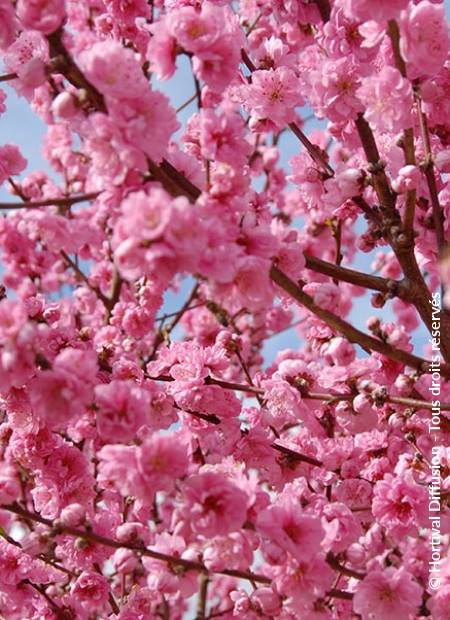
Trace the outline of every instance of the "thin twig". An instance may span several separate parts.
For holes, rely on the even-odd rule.
[[[337,571],[343,575],[360,580],[364,579],[365,574],[348,568],[341,564],[333,553],[329,552],[326,557],[326,560],[330,567]]]
[[[366,350],[374,351],[379,353],[402,364],[415,369],[421,372],[429,372],[430,366],[428,361],[403,350],[394,347],[357,329],[347,322],[331,312],[316,305],[311,297],[310,297],[281,271],[277,267],[273,265],[271,269],[271,279],[294,299],[309,310],[334,330],[343,334],[349,341],[357,344]],[[450,365],[444,363],[441,367],[441,372],[443,376],[450,377]]]
[[[14,203],[0,202],[0,209],[2,210],[9,209],[7,210],[30,209],[52,206],[68,206],[79,203],[93,200],[99,196],[100,192],[94,192],[81,195],[69,197],[57,197],[50,199],[46,199],[34,201],[27,201],[20,203]]]
[[[317,146],[313,144],[301,130],[295,122],[291,122],[288,126],[294,134],[299,140],[303,145],[312,159],[317,164],[321,167],[327,177],[331,177],[334,176],[334,171],[326,159],[321,149]]]
[[[205,620],[206,615],[207,595],[208,586],[209,582],[209,578],[207,574],[201,573],[199,576],[199,581],[200,585],[198,599],[196,620]]]
[[[432,213],[439,255],[441,254],[445,245],[443,209],[440,205],[435,176],[435,172],[431,147],[430,137],[427,119],[423,110],[421,96],[416,88],[415,94],[415,98],[418,114],[423,146],[425,154],[425,159],[422,166],[427,181],[432,207]]]
[[[302,131],[295,122],[292,122],[288,125],[290,129],[303,145],[312,159],[323,171],[328,178],[334,175],[334,170],[329,164],[320,148],[312,143]],[[246,51],[242,48],[241,52],[241,56],[244,63],[252,74],[257,68]]]
[[[104,305],[107,309],[111,301],[96,287],[91,284],[87,276],[69,256],[64,250],[60,250],[60,254],[68,266],[72,268],[72,269],[78,277],[80,279],[87,285],[89,289],[93,291],[98,298]]]
[[[181,111],[187,107],[193,102],[195,101],[197,97],[197,93],[195,93],[176,109],[176,114],[180,113]]]
[[[170,334],[175,328],[183,316],[190,308],[191,303],[197,296],[200,284],[196,283],[187,299],[182,306],[178,312],[176,313],[174,318],[168,327],[164,329],[160,329],[157,334],[154,342],[152,350],[145,363],[147,363],[154,358],[159,347],[162,343]]]
[[[330,276],[334,279],[344,281],[362,287],[382,292],[389,295],[398,297],[406,301],[411,301],[411,293],[406,283],[392,279],[388,279],[361,272],[325,261],[316,257],[305,254],[306,268],[318,273]]]
[[[404,78],[407,78],[406,64],[401,54],[400,47],[400,33],[398,25],[395,20],[388,21],[388,34],[390,38],[396,67]],[[416,191],[413,189],[406,192],[404,224],[404,228],[407,235],[410,236],[413,234],[416,199]],[[408,165],[416,165],[414,146],[414,135],[413,128],[409,127],[404,130],[403,134],[402,145],[405,155],[405,163]]]
[[[224,381],[208,376],[204,381],[206,385],[216,385],[226,389],[254,394],[264,395],[264,389],[243,384]],[[386,395],[382,397],[384,401],[417,409],[427,409],[431,410],[433,406],[431,402],[422,399],[397,396]],[[352,400],[357,394],[339,393],[331,393],[307,392],[302,394],[302,398],[308,400],[316,400],[330,403],[345,400]],[[176,380],[169,375],[161,375],[153,377],[144,372],[145,377],[150,380],[166,382],[172,382]],[[440,405],[441,410],[446,411],[450,411],[450,403],[442,402]],[[427,360],[421,360],[422,363],[428,363]]]

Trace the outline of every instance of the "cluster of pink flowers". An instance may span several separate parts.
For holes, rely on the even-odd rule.
[[[447,620],[450,606],[450,320],[441,303],[450,307],[450,128],[448,30],[441,0],[134,0],[0,0],[0,116],[7,123],[12,89],[47,126],[41,151],[53,173],[27,170],[27,145],[0,143],[0,186],[12,195],[0,221],[0,617],[9,620],[140,620],[208,618],[255,620]],[[430,524],[430,489],[439,479],[440,503]],[[428,575],[437,552],[440,558],[438,588]],[[163,81],[178,88],[176,108]]]

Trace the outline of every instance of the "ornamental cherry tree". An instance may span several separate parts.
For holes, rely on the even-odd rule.
[[[13,197],[1,206],[0,237],[3,282],[0,305],[0,616],[6,620],[135,620],[180,619],[381,620],[448,619],[450,606],[450,316],[443,296],[450,273],[445,241],[450,240],[450,79],[445,9],[440,1],[421,0],[0,0],[1,81],[23,98],[47,127],[41,150],[53,173],[26,170],[25,149],[8,142],[0,144],[0,181]],[[183,93],[178,110],[163,91],[171,79]],[[0,89],[1,123],[9,122],[5,89]],[[287,140],[295,140],[295,155],[284,161]],[[277,346],[281,332],[291,334],[288,348]],[[438,562],[437,581],[429,579],[431,561]],[[430,499],[439,491],[438,509],[430,513]]]

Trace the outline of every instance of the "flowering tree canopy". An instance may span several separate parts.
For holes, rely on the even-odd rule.
[[[158,619],[449,620],[450,598],[450,318],[442,288],[450,279],[445,240],[450,240],[450,82],[447,23],[442,2],[423,0],[0,0],[1,81],[16,91],[47,126],[41,150],[54,174],[28,170],[20,145],[0,144],[0,182],[14,197],[1,205],[0,236],[3,282],[0,305],[0,616],[6,620],[154,620]],[[289,329],[292,343],[267,361],[267,346]],[[163,91],[170,79],[186,92],[178,110]],[[296,141],[296,153],[287,163],[282,159],[287,136]],[[167,309],[167,294],[178,289],[177,306]],[[5,91],[0,89],[0,113],[8,120]]]

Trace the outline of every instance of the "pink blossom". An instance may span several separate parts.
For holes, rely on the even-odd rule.
[[[382,0],[375,5],[369,0],[338,0],[338,4],[343,7],[345,12],[348,17],[362,21],[374,20],[379,21],[385,21],[397,18],[402,10],[406,8],[408,4],[408,0]]]
[[[403,127],[408,127],[412,125],[411,110],[413,106],[412,88],[408,80],[402,77],[399,71],[392,67],[384,67],[377,76],[370,76],[362,79],[361,86],[356,93],[360,101],[367,107],[364,115],[373,128],[382,131],[398,131]]]
[[[73,503],[75,504],[70,504],[63,509],[59,517],[59,520],[63,525],[71,527],[79,527],[84,521],[86,517],[86,509],[80,504]]]
[[[240,87],[239,96],[245,109],[257,120],[269,119],[276,129],[281,129],[288,123],[294,120],[294,107],[303,105],[303,101],[300,91],[300,83],[293,70],[285,67],[275,69],[255,71],[252,75],[251,85]]]
[[[140,149],[158,163],[166,155],[170,137],[178,129],[179,124],[166,96],[159,92],[148,89],[138,97],[127,98],[124,92],[118,101],[111,101],[109,105],[111,117],[118,127],[125,142]],[[135,90],[131,90],[134,96]],[[147,138],[151,135],[152,139]]]
[[[407,63],[411,63],[416,74],[423,75],[435,75],[447,58],[449,40],[444,5],[433,3],[427,0],[423,0],[416,5],[412,5],[402,13],[400,24],[401,35],[400,40],[400,50]]]
[[[448,37],[442,0],[335,0],[323,3],[306,0],[89,0],[0,0],[0,49],[3,53],[0,106],[5,131],[32,136],[22,149],[11,145],[7,134],[0,149],[0,180],[10,197],[0,220],[0,617],[6,620],[54,620],[55,615],[77,619],[150,620],[190,616],[193,608],[208,617],[286,620],[411,620],[424,616],[448,618],[450,562],[441,561],[440,590],[428,583],[430,522],[428,480],[434,445],[446,445],[445,411],[433,433],[433,372],[425,372],[425,361],[439,361],[435,341],[421,349],[423,320],[448,303],[450,263],[446,246],[450,239]],[[448,363],[450,341],[441,312],[439,400],[450,402]],[[43,127],[41,146],[46,171],[24,171],[37,152],[27,105]],[[449,489],[450,447],[439,451],[442,498]],[[440,514],[443,550],[450,527],[450,508],[443,503]],[[26,100],[5,109],[10,87]],[[397,55],[396,23],[405,72]],[[301,303],[302,292],[313,302],[310,310]],[[437,201],[442,211],[441,229],[436,219]]]
[[[446,620],[448,617],[448,613],[450,597],[450,584],[444,584],[446,585],[441,585],[439,589],[431,595],[427,602],[427,607],[431,612],[433,620]]]
[[[68,92],[66,91],[59,94],[54,100],[52,104],[52,110],[54,114],[62,118],[70,118],[74,116],[77,112],[76,99]]]
[[[229,86],[233,79],[240,61],[240,55],[235,43],[239,36],[239,30],[238,33],[222,35],[220,39],[206,51],[201,53],[199,56],[194,56],[193,63],[193,68],[196,75],[199,79],[204,81],[211,91],[219,93]]]
[[[250,544],[246,536],[238,532],[222,536],[217,536],[206,542],[203,552],[203,560],[208,570],[213,570],[218,571],[227,569],[244,570],[252,564],[253,554]]]
[[[55,449],[47,459],[44,464],[39,467],[36,478],[37,483],[32,493],[35,509],[43,515],[52,518],[59,514],[64,507],[76,503],[88,506],[94,495],[94,480],[88,468],[88,463],[86,457],[74,447],[66,444]]]
[[[133,98],[138,98],[150,89],[141,70],[134,53],[129,49],[124,48],[119,42],[111,40],[98,41],[80,54],[80,64],[92,83],[99,89],[101,93],[115,98],[128,97],[132,93]]]
[[[3,183],[8,177],[20,174],[27,166],[27,161],[22,156],[18,147],[14,145],[8,144],[0,147],[0,183]]]
[[[391,474],[386,474],[383,480],[375,484],[372,506],[373,515],[393,536],[410,534],[416,532],[418,527],[423,524],[427,507],[427,490],[413,481],[412,475],[409,471],[404,477],[395,477]]]
[[[184,508],[189,519],[190,525],[194,532],[209,538],[230,533],[239,529],[245,520],[247,509],[247,494],[235,484],[223,476],[212,472],[205,471],[188,479],[185,486],[186,503]]]
[[[137,468],[147,487],[151,490],[170,490],[174,484],[176,479],[181,478],[186,475],[189,463],[187,451],[186,447],[181,443],[174,443],[170,437],[163,435],[152,435],[144,441],[137,451]]]
[[[101,608],[107,603],[109,591],[109,585],[107,579],[101,574],[91,571],[83,571],[79,576],[71,589],[71,594],[75,603],[90,610],[97,610]]]
[[[17,584],[24,579],[28,578],[30,570],[32,566],[32,559],[18,547],[7,542],[2,538],[0,541],[0,582],[5,586]]]
[[[195,571],[180,571],[178,575],[171,570],[166,563],[150,558],[143,558],[143,564],[148,572],[148,577],[147,581],[148,585],[151,589],[171,594],[181,592],[183,596],[188,597],[197,591],[197,575]],[[152,547],[155,551],[169,555],[186,559],[191,559],[193,554],[186,548],[186,544],[182,537],[174,535],[170,535],[165,532],[157,537],[155,543]]]
[[[142,477],[137,470],[137,454],[135,446],[126,446],[118,444],[104,446],[98,453],[99,463],[99,483],[106,488],[116,488],[125,496],[131,496],[145,493]]]
[[[7,71],[17,73],[20,78],[12,83],[19,93],[30,98],[36,86],[42,83],[44,75],[43,70],[44,64],[48,62],[49,54],[48,43],[43,34],[35,30],[24,30],[18,37],[9,47],[4,56],[4,63]]]
[[[294,423],[304,416],[304,409],[301,397],[300,392],[293,387],[291,387],[287,381],[276,380],[264,380],[261,385],[265,391],[265,396],[267,411],[263,414],[266,422],[278,429],[283,427],[287,423],[291,422]]]
[[[196,11],[193,7],[185,7],[169,14],[167,22],[168,28],[171,33],[183,48],[195,54],[210,49],[212,45],[216,42],[222,30],[224,14],[222,10],[218,9],[208,2],[203,5],[201,12]]]
[[[65,16],[65,9],[63,0],[18,0],[17,7],[17,14],[23,25],[30,30],[37,30],[45,34],[50,34],[56,30],[61,24]]]
[[[150,404],[150,400],[147,392],[130,381],[113,381],[106,385],[98,385],[95,389],[95,398],[98,409],[97,413],[98,427],[99,434],[105,442],[113,441],[120,437],[125,444],[135,437],[137,431],[146,421]]]
[[[242,304],[250,309],[255,309],[269,304],[272,298],[271,284],[268,273],[269,265],[269,261],[253,256],[249,256],[240,260],[236,265],[237,269],[233,282],[237,295]]]
[[[239,162],[244,164],[251,149],[250,145],[247,141],[242,139],[244,127],[242,119],[235,113],[222,114],[218,118],[211,109],[201,111],[199,120],[200,124],[199,138],[200,154],[207,159],[221,161],[233,165]],[[189,138],[187,135],[184,139],[185,143],[188,143]]]
[[[257,612],[269,615],[275,616],[281,612],[281,601],[279,596],[272,588],[263,586],[256,589],[251,595],[250,600],[253,607]]]
[[[344,503],[336,503],[325,505],[323,512],[322,526],[326,533],[325,537],[322,541],[322,546],[326,551],[331,550],[336,554],[346,549],[362,535],[362,529],[356,517]]]
[[[441,151],[435,155],[435,165],[437,169],[441,172],[446,173],[450,173],[450,154],[446,151]]]
[[[257,528],[261,533],[275,544],[289,553],[297,560],[308,560],[316,553],[324,534],[320,521],[317,517],[300,512],[297,505],[292,502],[284,502],[279,505],[274,505],[261,512],[257,519]]]
[[[6,94],[4,90],[0,89],[0,114],[2,114],[6,111],[6,107],[5,103],[7,95]]]
[[[14,467],[4,462],[0,467],[0,504],[6,504],[15,501],[20,491],[20,484]]]
[[[412,575],[403,569],[396,569],[392,566],[382,570],[375,570],[358,583],[354,598],[354,610],[362,615],[363,620],[396,620],[401,617],[410,620],[415,616],[422,599],[421,589],[417,582],[413,580]]]
[[[296,609],[307,607],[314,602],[317,598],[321,598],[331,586],[333,578],[333,573],[326,562],[319,554],[315,554],[311,559],[297,561],[290,558],[281,565],[276,568],[274,580],[277,590],[283,596],[290,597]]]
[[[158,188],[152,188],[151,192],[147,193],[142,191],[129,194],[122,203],[123,223],[123,234],[129,236],[134,236],[140,239],[151,241],[157,239],[163,235],[170,221],[170,198],[164,191]]]
[[[344,58],[324,60],[316,71],[312,71],[309,77],[312,89],[310,99],[312,104],[320,117],[328,117],[331,121],[340,122],[355,118],[357,114],[362,111],[363,107],[357,96],[357,91],[360,84],[360,73],[350,59]]]
[[[331,340],[326,349],[326,355],[330,357],[334,363],[338,365],[345,366],[354,361],[356,354],[353,346],[344,339],[340,337],[336,337]]]
[[[77,415],[81,415],[86,407],[91,404],[93,396],[92,382],[93,376],[97,369],[96,362],[90,353],[85,354],[81,351],[73,349],[65,349],[55,358],[52,369],[42,371],[34,379],[31,384],[30,399],[34,413],[49,424],[50,428],[59,428]],[[54,407],[57,401],[58,406]]]
[[[17,29],[17,22],[13,7],[9,0],[0,0],[0,49],[3,51],[13,43],[16,29]]]
[[[401,168],[398,173],[397,177],[393,183],[393,187],[397,193],[405,193],[406,191],[418,189],[420,184],[421,178],[421,174],[419,169],[415,166],[411,165],[408,165]]]
[[[159,79],[166,80],[170,78],[174,74],[176,67],[176,40],[171,34],[165,21],[160,22],[149,27],[153,35],[149,40],[146,54],[149,61],[151,70],[155,72]]]

